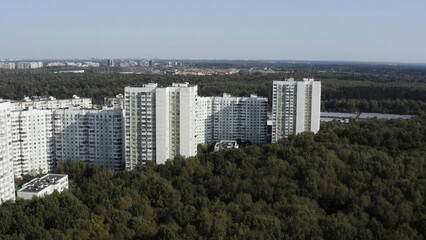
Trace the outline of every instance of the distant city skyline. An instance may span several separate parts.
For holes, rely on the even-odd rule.
[[[4,0],[0,12],[0,20],[3,24],[0,36],[0,59],[67,59],[112,58],[179,59],[259,60],[332,61],[397,62],[402,63],[426,63],[426,33],[424,26],[426,22],[426,1],[418,0],[339,1],[335,0],[316,1],[312,0],[292,1],[217,1],[145,1],[64,1],[60,0],[26,1]]]

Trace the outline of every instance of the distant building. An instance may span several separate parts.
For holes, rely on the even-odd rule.
[[[0,62],[0,68],[3,69],[14,69],[16,68],[16,64],[12,62]]]
[[[82,65],[82,63],[80,62],[65,62],[66,66],[71,67],[81,67]]]
[[[5,201],[10,200],[14,200],[15,198],[14,176],[13,171],[13,158],[12,141],[11,118],[11,108],[9,102],[3,102],[0,99],[0,204]]]
[[[133,67],[137,66],[138,63],[131,60],[120,60],[119,66],[123,68]]]
[[[319,131],[320,123],[320,106],[321,86],[321,82],[310,79],[304,78],[303,81],[296,81],[292,78],[281,81],[273,81],[272,126],[272,142],[277,142],[279,139],[284,138],[292,134],[297,134],[306,131],[311,131],[315,133]]]
[[[386,119],[399,119],[397,118],[404,119],[408,119],[412,117],[413,117],[413,115],[409,115],[391,114],[373,113],[360,113],[357,119],[362,120],[368,119],[369,118]]]
[[[215,144],[214,149],[215,152],[222,150],[233,149],[237,149],[239,148],[239,144],[238,146],[237,141],[225,140],[223,140]]]
[[[43,67],[43,62],[18,62],[16,65],[17,69],[34,69]]]
[[[65,190],[69,188],[68,179],[68,175],[62,174],[48,174],[40,178],[36,178],[29,182],[23,185],[22,188],[17,191],[17,197],[19,197],[28,200],[32,199],[34,196],[41,197],[51,194],[56,190],[59,192],[63,192]]]
[[[110,67],[114,67],[114,60],[112,59],[108,59],[107,62],[107,66]]]
[[[148,65],[149,67],[153,67],[155,65],[155,61],[151,59],[151,60],[148,61]]]
[[[88,61],[90,62],[85,62],[81,67],[85,68],[94,67],[99,67],[100,65],[100,64],[96,62],[92,62]]]
[[[56,73],[83,73],[86,71],[84,70],[61,70],[63,71],[53,72]]]

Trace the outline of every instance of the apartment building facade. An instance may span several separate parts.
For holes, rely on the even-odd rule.
[[[316,81],[312,78],[305,78],[301,81],[296,81],[292,78],[281,81],[273,81],[272,118],[272,142],[277,142],[279,139],[287,137],[292,134],[297,134],[306,131],[318,132],[320,127],[320,109],[321,87],[321,81]]]
[[[147,84],[142,87],[125,87],[125,132],[124,136],[125,152],[125,167],[128,171],[139,165],[144,164],[148,161],[156,161],[156,100],[155,96],[157,84],[150,83],[152,84]]]
[[[11,111],[12,146],[14,173],[17,178],[27,174],[46,173],[53,171],[54,167],[55,167],[53,131],[52,118],[52,111],[48,110],[40,110],[30,107],[21,111]]]
[[[197,126],[196,114],[197,104],[197,86],[191,86],[187,83],[174,83],[171,87],[161,88],[154,84],[147,84],[142,87],[125,87],[125,149],[126,169],[132,169],[138,165],[144,164],[148,161],[153,161],[160,164],[177,155],[192,156],[196,154],[198,139],[195,134]]]
[[[15,198],[14,176],[13,169],[13,162],[12,143],[11,120],[11,107],[9,102],[0,102],[0,204],[5,201],[10,200],[14,200]]]
[[[91,165],[96,164],[112,170],[120,170],[124,168],[123,153],[123,132],[124,128],[123,121],[123,110],[114,110],[58,109],[53,111],[53,119],[56,161],[70,159],[79,160]]]
[[[219,142],[223,140],[236,140],[242,142],[249,142],[255,145],[266,144],[267,126],[267,98],[258,97],[257,95],[253,94],[249,97],[234,97],[228,94],[224,93],[222,97],[212,97],[212,141]]]
[[[227,94],[222,97],[198,97],[198,86],[191,86],[187,83],[175,83],[170,87],[161,88],[154,84],[147,84],[142,87],[125,87],[125,149],[126,169],[130,170],[139,165],[151,161],[161,164],[177,155],[188,156],[196,155],[198,144],[209,144],[214,141],[231,140],[249,141],[253,144],[266,144],[267,99],[253,95],[249,97],[233,97]]]

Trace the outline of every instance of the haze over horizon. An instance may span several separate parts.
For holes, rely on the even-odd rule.
[[[416,0],[407,1],[391,0],[368,1],[364,0],[353,2],[333,0],[317,1],[310,0],[294,1],[270,1],[263,3],[256,1],[181,1],[177,2],[165,0],[145,2],[139,1],[60,1],[48,0],[35,2],[6,0],[1,3],[0,19],[3,24],[0,39],[0,59],[18,58],[22,59],[83,58],[146,58],[169,59],[224,59],[271,60],[342,61],[353,61],[426,63],[426,32],[424,26],[426,22],[426,1]]]

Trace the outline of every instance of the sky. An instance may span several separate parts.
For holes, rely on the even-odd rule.
[[[289,60],[361,61],[426,63],[426,0],[280,0],[244,0],[199,0],[195,1],[183,0],[176,1],[160,0],[113,0],[1,0],[0,9],[0,59],[105,58],[205,59]]]

